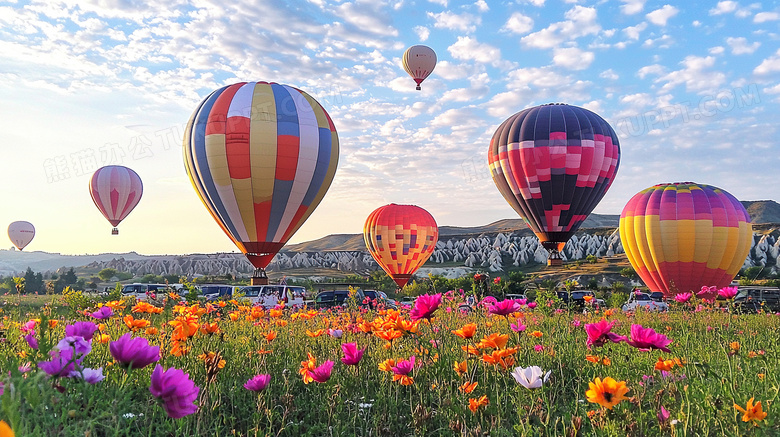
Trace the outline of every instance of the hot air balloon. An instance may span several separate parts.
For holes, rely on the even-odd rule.
[[[117,165],[109,165],[98,169],[91,178],[89,188],[91,197],[97,207],[113,227],[111,235],[119,235],[117,227],[121,221],[125,219],[136,206],[141,198],[143,190],[143,184],[137,173],[129,168]]]
[[[499,126],[491,140],[488,156],[489,167],[494,181],[502,195],[533,231],[549,254],[548,265],[562,265],[561,253],[566,243],[603,197],[610,186],[619,166],[620,152],[618,137],[609,124],[598,115],[584,108],[562,104],[547,104],[526,109],[510,117]]]
[[[422,45],[416,45],[407,49],[403,56],[403,65],[406,72],[413,78],[417,85],[415,90],[421,90],[420,84],[429,76],[435,67],[437,60],[435,52],[429,47]]]
[[[241,82],[218,89],[203,100],[192,115],[186,127],[183,145],[186,171],[198,195],[216,222],[256,268],[253,281],[257,284],[267,281],[264,271],[274,256],[312,213],[322,200],[334,177],[338,161],[339,144],[336,129],[330,117],[320,104],[304,91],[283,84],[260,82]]]
[[[396,283],[399,287],[403,288],[413,275],[427,260],[432,254],[438,239],[438,227],[433,217],[425,210],[415,205],[404,205],[390,204],[378,208],[369,215],[364,226],[363,234],[366,245],[370,253],[377,262]]]
[[[619,229],[622,245],[632,266],[651,291],[662,291],[668,298],[683,292],[699,292],[702,286],[721,288],[729,285],[742,266],[750,250],[752,239],[752,227],[748,213],[742,204],[729,193],[717,187],[689,182],[660,184],[641,191],[632,197],[622,211]],[[715,291],[698,295],[705,298],[714,297]]]
[[[13,244],[21,251],[31,242],[35,235],[35,229],[33,225],[26,221],[15,221],[10,224],[8,228],[8,235]]]

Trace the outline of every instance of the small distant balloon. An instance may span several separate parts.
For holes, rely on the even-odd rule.
[[[126,166],[110,165],[98,169],[91,178],[89,188],[90,194],[96,206],[113,227],[111,235],[119,235],[117,227],[121,221],[125,219],[136,206],[141,198],[143,190],[142,181],[136,172]]]
[[[21,251],[31,242],[35,235],[35,229],[33,225],[26,221],[15,221],[9,225],[8,230],[9,238],[17,249]]]
[[[404,205],[390,204],[378,208],[369,215],[364,226],[364,240],[367,247],[372,256],[376,261],[396,283],[400,287],[404,287],[411,277],[428,259],[432,254],[438,240],[438,227],[432,215],[424,209],[414,205]]]
[[[420,84],[429,76],[435,67],[437,61],[437,57],[434,51],[429,47],[422,45],[416,45],[407,49],[403,56],[403,65],[406,72],[413,78],[417,85],[415,90],[421,90]]]

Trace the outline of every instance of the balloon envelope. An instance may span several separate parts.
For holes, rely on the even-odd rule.
[[[403,56],[403,65],[406,72],[413,78],[417,85],[416,89],[421,90],[420,84],[429,76],[435,67],[437,60],[435,52],[429,47],[422,45],[416,45],[407,49]]]
[[[526,109],[510,117],[501,124],[491,139],[488,157],[489,166],[494,182],[503,196],[534,232],[548,251],[552,261],[603,197],[614,179],[620,160],[620,149],[617,135],[608,123],[598,115],[586,109],[563,104],[549,104]]]
[[[669,297],[685,292],[699,292],[703,286],[721,288],[729,285],[742,266],[750,250],[752,239],[752,227],[748,213],[742,204],[729,193],[717,187],[689,182],[668,184],[659,184],[641,191],[631,198],[622,211],[619,230],[623,248],[632,266],[651,291],[660,291]],[[714,297],[714,292],[699,295],[705,298]]]
[[[326,193],[334,177],[338,161],[339,144],[335,126],[324,108],[307,93],[286,85],[262,82],[241,82],[218,89],[201,102],[188,121],[183,144],[185,167],[196,192],[216,222],[257,269],[264,269],[282,247],[312,213]]]
[[[33,225],[26,221],[15,221],[10,224],[8,228],[8,234],[11,241],[17,249],[22,250],[31,242],[35,235],[35,229]]]
[[[127,217],[140,201],[143,191],[143,184],[137,173],[129,168],[117,165],[109,165],[98,169],[91,178],[89,186],[90,194],[96,206],[104,216],[114,227],[111,234],[118,234],[117,225]]]
[[[377,262],[400,287],[404,286],[415,272],[423,265],[432,254],[438,240],[438,227],[433,217],[425,210],[417,206],[390,204],[377,209],[369,215],[364,226],[364,240],[369,251]]]

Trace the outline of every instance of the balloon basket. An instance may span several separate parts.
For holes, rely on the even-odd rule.
[[[268,285],[269,281],[267,277],[258,277],[254,276],[250,278],[250,285],[254,286],[257,285]]]
[[[562,258],[560,252],[556,250],[549,250],[549,254],[547,262],[547,265],[551,267],[561,267],[563,264]]]
[[[421,86],[419,85],[417,85],[416,88],[416,90],[420,91],[421,90]]]
[[[118,228],[113,228],[111,232],[111,235],[118,235],[119,233],[119,232]]]

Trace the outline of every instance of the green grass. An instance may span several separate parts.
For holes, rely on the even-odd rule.
[[[129,373],[113,365],[107,344],[94,344],[83,365],[105,368],[106,379],[94,386],[68,379],[52,380],[37,370],[21,375],[18,366],[43,360],[42,353],[62,338],[66,323],[87,318],[57,303],[43,307],[34,298],[18,307],[5,305],[2,322],[5,341],[0,344],[0,362],[5,384],[0,419],[13,424],[17,436],[259,435],[334,436],[475,435],[507,436],[624,435],[665,436],[777,435],[780,431],[776,401],[780,384],[780,316],[762,314],[737,316],[717,310],[707,311],[678,310],[663,314],[612,315],[617,324],[613,331],[626,336],[632,323],[648,326],[672,338],[671,353],[641,352],[623,343],[587,350],[584,325],[600,320],[603,314],[546,313],[540,309],[525,313],[526,333],[511,332],[506,319],[477,312],[466,315],[445,308],[457,308],[457,302],[444,302],[431,324],[421,323],[418,332],[395,340],[390,350],[378,336],[351,331],[359,319],[372,320],[380,315],[352,310],[341,314],[322,313],[308,320],[286,312],[282,317],[231,321],[227,313],[236,309],[231,305],[200,317],[199,322],[217,321],[222,332],[215,335],[198,334],[190,340],[192,352],[180,357],[170,355],[170,321],[175,315],[170,303],[160,315],[133,314],[136,319],[143,317],[165,334],[148,336],[152,343],[163,345],[162,366],[183,369],[200,388],[199,412],[181,419],[169,419],[148,390],[152,366]],[[458,377],[452,363],[466,359],[465,341],[449,332],[471,322],[478,324],[474,342],[491,333],[509,334],[508,346],[518,346],[515,365],[506,370],[470,357],[468,377]],[[609,410],[585,400],[589,381],[608,376],[628,383],[630,399]],[[408,358],[413,354],[422,365],[413,371],[414,385],[402,386],[377,367],[386,358]],[[517,384],[508,372],[516,365],[536,365],[553,372],[543,389],[529,390]],[[311,352],[320,363],[327,359],[337,362],[329,382],[305,384],[297,371]],[[57,327],[39,330],[41,351],[30,350],[18,327],[32,317],[48,316],[58,320]],[[733,405],[744,404],[752,397],[761,402],[769,417],[755,425],[742,422]],[[356,368],[340,363],[342,343],[355,341],[367,354]],[[198,355],[207,351],[219,352],[227,363],[209,383],[206,367]],[[687,363],[665,380],[653,367],[659,356],[680,358]],[[258,394],[245,390],[242,385],[258,372],[272,375],[270,387]],[[105,331],[113,340],[128,331],[121,317],[130,313],[130,307],[105,323]],[[343,338],[307,336],[306,332],[331,327],[345,329]],[[468,407],[469,399],[486,395],[490,403],[473,414]],[[586,361],[586,354],[610,357],[609,367]],[[467,380],[479,382],[473,393],[465,395],[457,388]],[[662,406],[671,413],[669,421],[660,426],[656,414]],[[279,336],[269,344],[262,335],[275,330]],[[541,339],[527,335],[535,329],[543,333]],[[731,342],[739,342],[739,352],[732,353]],[[273,350],[268,354],[257,354],[260,349]]]

